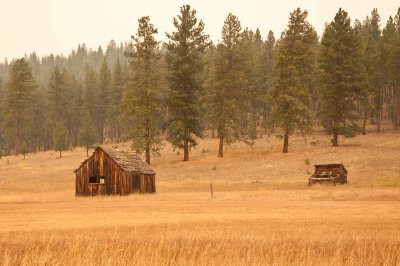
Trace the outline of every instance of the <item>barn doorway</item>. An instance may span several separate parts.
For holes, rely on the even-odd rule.
[[[136,191],[140,191],[140,175],[134,175],[132,181],[133,190]]]

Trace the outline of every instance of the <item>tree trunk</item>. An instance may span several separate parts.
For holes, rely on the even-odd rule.
[[[189,161],[189,145],[188,140],[184,140],[184,161]]]
[[[87,153],[87,157],[89,157],[89,146],[87,146],[86,149]]]
[[[104,138],[104,122],[102,121],[100,122],[99,137],[99,144],[103,144]]]
[[[366,129],[367,115],[367,111],[365,108],[364,113],[363,122],[362,135],[366,135]]]
[[[270,134],[274,134],[275,132],[275,123],[271,123],[270,130],[270,132],[269,137],[270,135]]]
[[[224,141],[224,137],[221,135],[219,139],[219,148],[218,157],[224,158],[223,157],[223,149]]]
[[[338,130],[334,130],[333,133],[332,145],[335,147],[336,147],[340,146],[338,144],[338,137],[339,133],[338,135]]]
[[[119,125],[117,125],[116,128],[116,143],[119,143],[120,139],[120,135],[121,129]]]
[[[146,144],[146,163],[150,164],[150,145],[148,144]]]
[[[263,116],[263,122],[264,130],[264,134],[267,134],[268,132],[267,117],[267,112],[264,107]]]
[[[215,138],[215,129],[213,127],[212,132],[212,138]]]
[[[283,153],[288,153],[289,138],[289,134],[286,130],[285,132],[284,139],[283,149]]]
[[[377,133],[380,133],[381,131],[381,110],[377,110],[376,113],[376,129]]]
[[[60,149],[59,153],[60,151],[60,159],[62,156],[62,150]]]
[[[14,150],[15,156],[18,156],[19,154],[20,147],[20,143],[18,131],[17,132],[15,139],[15,145]]]

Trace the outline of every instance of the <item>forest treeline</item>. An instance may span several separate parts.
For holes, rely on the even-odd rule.
[[[366,133],[366,124],[372,124],[377,132],[381,132],[381,122],[387,119],[398,132],[400,124],[400,7],[382,28],[377,8],[362,21],[351,21],[347,13],[340,8],[331,22],[326,24],[323,34],[319,36],[307,19],[308,13],[299,8],[290,13],[287,28],[278,37],[270,30],[264,39],[261,32],[243,27],[238,17],[229,13],[223,26],[219,43],[213,44],[204,30],[204,23],[189,5],[181,6],[179,15],[173,18],[174,32],[166,33],[167,41],[163,43],[156,39],[158,31],[147,16],[140,18],[137,32],[124,44],[109,43],[105,51],[100,47],[96,50],[89,49],[83,44],[66,56],[60,55],[39,57],[34,53],[11,62],[0,62],[0,155],[22,154],[51,149],[60,151],[82,145],[88,149],[96,143],[101,144],[107,139],[116,142],[130,140],[135,151],[145,154],[148,163],[152,155],[157,156],[167,140],[175,149],[182,149],[185,162],[189,159],[190,149],[197,145],[196,139],[208,132],[219,139],[219,156],[223,158],[225,146],[240,141],[251,145],[264,134],[282,135],[284,153],[288,152],[289,138],[294,133],[306,136],[315,124],[321,125],[332,138],[332,144],[337,147],[339,134],[348,137]]]

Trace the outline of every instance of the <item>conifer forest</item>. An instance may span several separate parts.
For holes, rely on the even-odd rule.
[[[365,127],[373,125],[375,132],[383,132],[382,123],[389,123],[394,131],[399,131],[400,121],[400,8],[386,21],[382,21],[376,8],[361,21],[352,20],[344,9],[339,9],[333,18],[328,18],[321,37],[308,20],[308,12],[299,8],[288,14],[288,24],[282,32],[261,32],[257,29],[248,29],[235,14],[228,14],[221,28],[221,35],[217,44],[211,41],[205,30],[205,23],[192,6],[184,5],[171,20],[175,30],[165,33],[159,31],[149,16],[138,18],[138,26],[123,44],[111,40],[107,46],[93,49],[81,44],[67,55],[48,55],[40,57],[34,52],[23,57],[0,62],[0,156],[16,155],[53,149],[58,152],[80,146],[88,148],[109,141],[130,141],[133,150],[143,154],[148,164],[167,144],[182,152],[183,160],[188,162],[191,148],[197,145],[197,139],[207,135],[219,139],[218,156],[223,158],[225,146],[239,141],[251,145],[265,134],[282,137],[282,152],[289,152],[290,136],[294,134],[308,136],[316,126],[321,126],[331,138],[332,146],[340,146],[340,136],[351,137],[361,134],[369,134]]]

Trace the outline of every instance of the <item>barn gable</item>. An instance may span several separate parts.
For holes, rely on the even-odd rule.
[[[75,170],[76,176],[76,196],[97,195],[126,195],[137,192],[142,193],[155,193],[155,171],[134,152],[128,151],[117,151],[119,150],[99,146],[89,158],[82,162],[78,169]]]

